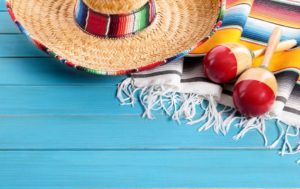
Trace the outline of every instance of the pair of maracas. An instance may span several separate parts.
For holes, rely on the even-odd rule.
[[[226,43],[215,47],[208,52],[204,58],[203,65],[206,76],[211,80],[217,83],[225,83],[233,80],[236,76],[240,75],[234,86],[233,93],[233,102],[238,111],[242,114],[249,117],[258,116],[268,112],[274,102],[277,91],[277,82],[275,77],[272,72],[268,70],[268,65],[274,52],[287,50],[293,47],[297,44],[297,40],[289,40],[279,43],[281,36],[281,29],[277,26],[273,31],[269,39],[267,48],[258,50],[252,52],[246,47],[238,43]],[[252,62],[253,59],[266,53],[260,66],[251,68]]]

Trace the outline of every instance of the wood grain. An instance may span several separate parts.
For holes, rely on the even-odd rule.
[[[133,108],[130,106],[121,107],[118,100],[115,97],[116,87],[92,86],[61,86],[57,87],[41,86],[0,86],[0,96],[1,102],[0,111],[0,115],[4,116],[11,115],[50,115],[54,116],[65,115],[94,115],[103,114],[107,115],[114,114],[142,114],[142,108],[139,104]]]
[[[275,96],[276,96],[277,92],[277,88],[278,88],[276,79],[273,73],[268,70],[265,68],[258,67],[254,67],[245,71],[238,79],[235,84],[235,87],[239,82],[247,80],[255,80],[263,83],[270,87],[272,90]]]
[[[130,115],[124,116],[116,114],[117,115],[106,115],[74,116],[69,115],[65,116],[12,116],[0,117],[0,149],[20,150],[25,149],[41,150],[58,149],[62,150],[69,149],[96,149],[117,150],[137,148],[144,149],[172,150],[197,149],[213,149],[217,150],[226,148],[230,150],[256,149],[260,150],[264,149],[264,142],[262,137],[258,132],[250,131],[245,137],[238,141],[231,139],[240,129],[232,127],[227,136],[217,135],[212,129],[198,134],[197,130],[201,124],[190,126],[183,124],[180,125],[164,116],[157,115],[155,120],[147,120],[143,119],[138,115]],[[267,121],[267,133],[270,145],[278,136],[278,128],[274,126],[274,121]],[[295,144],[299,138],[291,139],[291,144]],[[107,107],[108,111],[112,112]]]
[[[265,54],[262,62],[261,65],[262,66],[268,67],[270,61],[280,40],[282,31],[280,27],[276,27],[273,31],[269,39]]]
[[[297,41],[293,39],[291,40],[287,40],[283,41],[278,44],[276,50],[275,48],[275,52],[279,52],[291,49],[292,48],[297,45]],[[260,49],[253,51],[254,55],[255,59],[256,58],[263,55],[265,53],[266,49],[267,48],[264,48]]]
[[[282,158],[273,151],[204,150],[198,151],[190,151],[185,151],[41,151],[35,151],[1,152],[0,161],[0,188],[7,188],[54,189],[85,188],[89,189],[102,188],[164,188],[229,187],[256,187],[265,188],[275,187],[279,188],[286,187],[290,188],[299,186],[299,168],[294,165],[293,156],[287,156]]]
[[[188,126],[184,123],[179,125],[157,111],[155,120],[145,120],[140,117],[143,109],[139,104],[134,107],[120,107],[119,102],[115,97],[116,86],[125,76],[112,77],[106,76],[97,76],[73,70],[51,58],[32,45],[15,27],[8,16],[4,0],[0,4],[0,111],[0,188],[15,189],[23,188],[33,189],[106,188],[124,188],[133,187],[137,188],[222,187],[298,187],[300,183],[299,179],[300,173],[295,163],[297,156],[289,156],[281,157],[277,155],[277,150],[265,150],[263,146],[263,139],[257,132],[251,131],[244,138],[237,142],[231,139],[238,132],[238,128],[232,128],[226,137],[218,136],[211,130],[200,133],[196,132],[200,125]],[[273,142],[279,134],[274,121],[267,121],[267,134]]]
[[[2,33],[9,34],[17,34],[21,33],[13,22],[12,20],[7,12],[1,12],[0,10],[0,21],[1,25],[0,30],[0,34],[4,34]]]
[[[7,11],[6,6],[5,0],[1,0],[0,3],[0,11]]]
[[[252,57],[250,52],[248,48],[243,45],[238,43],[228,43],[226,46],[231,49],[236,59],[237,69],[236,77],[237,76],[241,74],[241,73],[245,71],[245,70],[250,68],[252,64]]]
[[[0,37],[0,49],[1,49],[0,53],[0,57],[49,57],[48,55],[40,50],[29,41],[24,35],[18,34],[1,34]]]
[[[89,74],[85,72],[75,70],[61,63],[55,59],[51,57],[45,57],[43,58],[0,58],[0,85],[25,86],[90,86],[112,86],[116,87],[118,83],[122,81],[127,76],[105,76]]]

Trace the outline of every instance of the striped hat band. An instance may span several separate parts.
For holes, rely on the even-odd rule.
[[[142,31],[148,27],[154,20],[156,16],[156,12],[154,2],[154,0],[149,0],[148,2],[138,9],[126,14],[104,14],[96,11],[91,8],[82,0],[77,0],[76,6],[74,10],[74,14],[75,20],[78,25],[81,29],[87,33],[98,37],[107,38],[120,38],[129,37],[134,35]]]

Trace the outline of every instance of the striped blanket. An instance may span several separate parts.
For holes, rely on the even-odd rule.
[[[229,131],[230,127],[236,126],[241,128],[235,139],[242,137],[250,130],[256,130],[264,137],[266,147],[274,148],[283,140],[281,154],[292,154],[300,152],[300,144],[291,145],[289,140],[292,136],[299,140],[300,118],[300,48],[297,47],[291,50],[274,54],[270,64],[269,69],[274,72],[278,83],[278,93],[274,104],[270,112],[262,116],[253,118],[242,117],[234,108],[232,97],[233,83],[221,85],[213,83],[206,78],[203,72],[202,65],[203,56],[213,47],[224,42],[237,42],[247,46],[250,50],[255,50],[266,46],[269,37],[272,31],[276,26],[280,26],[283,32],[281,40],[292,39],[296,39],[300,46],[300,0],[227,0],[225,14],[222,24],[215,34],[206,42],[194,50],[187,56],[172,63],[155,68],[155,69],[133,74],[120,84],[117,95],[123,105],[135,104],[137,95],[145,111],[143,116],[149,118],[153,118],[153,112],[162,110],[168,115],[179,122],[187,119],[187,124],[194,124],[199,123],[199,131],[213,128],[216,133],[223,133],[224,135]],[[266,127],[266,120],[275,119],[280,132],[277,140],[271,144],[268,144],[268,137],[265,133]],[[253,62],[253,66],[258,66],[264,57],[258,57]]]

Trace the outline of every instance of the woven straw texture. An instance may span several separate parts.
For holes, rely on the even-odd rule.
[[[209,34],[216,23],[220,9],[220,0],[156,0],[157,13],[157,17],[154,22],[144,31],[132,37],[120,39],[105,39],[88,35],[80,29],[75,22],[73,12],[76,0],[11,0],[12,9],[16,18],[29,34],[33,38],[37,40],[53,51],[57,55],[82,67],[98,71],[110,73],[117,72],[121,70],[132,70],[138,68],[145,67],[153,63],[161,61],[169,57],[173,57],[187,49],[191,48]]]
[[[125,14],[130,12],[133,10],[137,10],[148,2],[148,0],[84,0],[84,1],[88,6],[89,7],[94,10],[100,12],[104,14]]]

